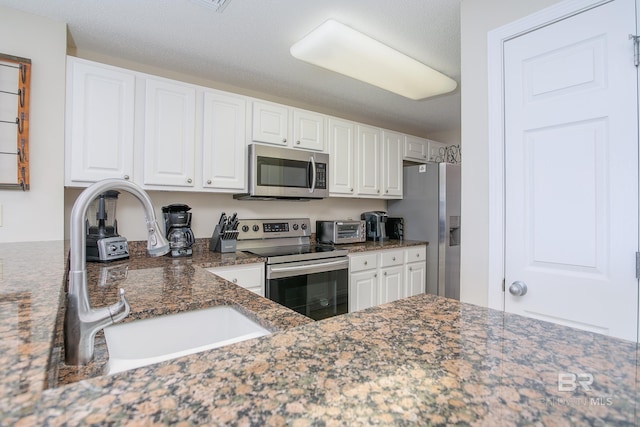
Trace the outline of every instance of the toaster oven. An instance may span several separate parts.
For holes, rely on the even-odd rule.
[[[363,242],[366,241],[366,232],[365,221],[361,220],[335,220],[331,221],[316,221],[316,241],[323,243],[342,244]]]

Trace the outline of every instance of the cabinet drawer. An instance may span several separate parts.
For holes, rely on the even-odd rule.
[[[421,261],[426,261],[426,246],[417,246],[416,247],[405,249],[406,258],[404,262],[409,263]]]
[[[363,255],[356,255],[350,256],[350,271],[355,272],[378,268],[377,267],[377,256],[375,252]]]
[[[255,264],[239,266],[221,267],[208,269],[208,271],[217,275],[229,281],[245,288],[263,287],[264,279],[264,264],[260,263],[261,264]]]
[[[404,262],[404,255],[403,250],[394,250],[392,251],[387,251],[380,253],[380,266],[383,267],[402,265]]]

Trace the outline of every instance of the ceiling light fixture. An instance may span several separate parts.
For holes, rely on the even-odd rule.
[[[457,85],[456,81],[402,53],[334,20],[329,19],[291,47],[290,54],[296,58],[327,69],[356,79],[414,100],[418,100],[450,92],[456,89]]]
[[[190,0],[193,2],[197,4],[203,5],[206,7],[213,9],[215,12],[222,13],[225,7],[229,4],[231,0]]]

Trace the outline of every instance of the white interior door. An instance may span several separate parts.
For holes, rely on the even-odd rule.
[[[636,33],[635,0],[616,0],[507,41],[504,45],[505,101],[505,311],[632,340],[637,340],[638,286],[635,257],[638,246],[638,140],[637,73],[629,34]],[[517,295],[523,282],[527,289],[525,295]]]

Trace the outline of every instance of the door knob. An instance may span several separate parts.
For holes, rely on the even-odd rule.
[[[514,281],[509,287],[509,293],[514,296],[524,296],[527,292],[527,287],[525,282],[519,281]]]

